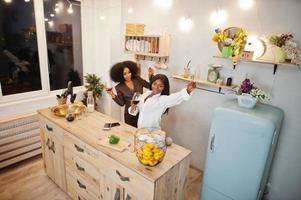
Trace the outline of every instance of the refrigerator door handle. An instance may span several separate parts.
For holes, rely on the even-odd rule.
[[[208,148],[210,148],[210,152],[213,153],[215,148],[214,142],[215,140],[215,135],[214,133],[211,137],[210,143],[210,147]]]

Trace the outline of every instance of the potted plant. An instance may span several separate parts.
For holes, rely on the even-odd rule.
[[[86,91],[84,92],[84,96],[85,96],[83,100],[82,101],[86,106],[87,104],[88,91],[92,91],[93,92],[93,96],[95,104],[95,109],[97,105],[96,100],[98,100],[102,95],[102,91],[104,87],[105,86],[101,83],[101,79],[94,74],[86,74],[88,75],[84,76],[86,84],[85,85]]]
[[[280,48],[277,49],[276,56],[276,60],[279,62],[284,62],[286,58],[286,53],[284,47],[287,41],[291,40],[293,37],[293,35],[289,33],[284,33],[286,34],[276,35],[272,35],[269,40],[269,41],[271,44],[276,46]]]
[[[222,53],[223,57],[227,57],[226,58],[230,57],[237,58],[238,54],[239,54],[241,49],[243,49],[246,43],[247,34],[245,30],[243,28],[231,27],[222,31],[221,29],[215,29],[215,33],[212,37],[213,41],[218,43],[218,45]]]
[[[253,108],[256,104],[258,101],[263,102],[270,100],[270,96],[264,91],[255,86],[254,83],[251,83],[250,79],[246,78],[240,85],[237,90],[236,92],[239,105],[242,107],[249,108]]]

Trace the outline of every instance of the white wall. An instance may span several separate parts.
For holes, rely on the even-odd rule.
[[[298,152],[301,141],[301,122],[300,115],[301,107],[298,103],[301,99],[299,88],[301,77],[301,71],[296,68],[283,66],[279,66],[276,75],[272,74],[272,66],[260,64],[240,63],[234,71],[231,70],[231,62],[212,58],[219,53],[216,46],[210,39],[214,31],[214,26],[210,24],[209,17],[219,1],[222,8],[228,11],[229,18],[223,28],[233,26],[240,26],[246,28],[250,34],[265,35],[273,33],[293,32],[301,47],[301,28],[300,24],[301,12],[301,1],[295,0],[284,1],[278,0],[267,0],[257,1],[257,5],[248,11],[241,11],[237,0],[208,1],[202,0],[194,0],[186,1],[174,0],[171,10],[166,11],[153,6],[153,1],[125,0],[122,4],[122,33],[125,29],[125,23],[146,23],[146,34],[157,34],[166,31],[171,34],[171,49],[169,67],[167,71],[157,71],[157,73],[164,73],[170,76],[175,73],[181,73],[188,60],[192,59],[192,66],[200,69],[202,78],[206,77],[208,63],[220,63],[226,66],[221,72],[225,77],[231,76],[236,84],[244,78],[246,73],[259,86],[270,92],[273,98],[271,103],[285,111],[285,117],[277,151],[272,169],[270,181],[271,182],[270,199],[301,199],[301,176],[298,175],[301,168],[301,156]],[[192,165],[203,170],[211,120],[214,109],[228,99],[234,96],[221,95],[197,89],[191,100],[171,109],[168,115],[164,116],[163,123],[163,129],[174,138],[175,142],[192,150]],[[194,22],[194,28],[189,32],[181,32],[177,26],[178,20],[185,15],[191,17]],[[172,91],[177,91],[184,87],[186,83],[170,78]],[[146,69],[150,62],[144,62],[143,74],[146,74]],[[130,6],[135,11],[131,14],[126,12]],[[124,54],[123,58],[131,57]]]

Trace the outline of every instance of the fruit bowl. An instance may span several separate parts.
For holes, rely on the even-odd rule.
[[[51,108],[52,113],[53,113],[57,116],[61,117],[65,117],[67,115],[68,111],[68,105],[66,104],[61,104],[63,105],[58,105]],[[86,107],[80,102],[77,102],[73,103],[72,107],[73,111],[72,112],[76,115],[78,115],[84,112]]]
[[[160,163],[163,159],[167,150],[165,140],[166,136],[165,132],[159,130],[152,132],[147,131],[149,130],[143,129],[138,129],[138,130],[135,136],[135,145],[136,155],[140,163],[147,166],[155,166]]]

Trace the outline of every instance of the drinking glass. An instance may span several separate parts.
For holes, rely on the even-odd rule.
[[[133,104],[137,105],[139,102],[141,97],[141,93],[137,92],[135,92],[132,98],[132,100]]]
[[[105,88],[107,91],[111,91],[113,88],[112,84],[110,80],[107,80],[105,83]]]

